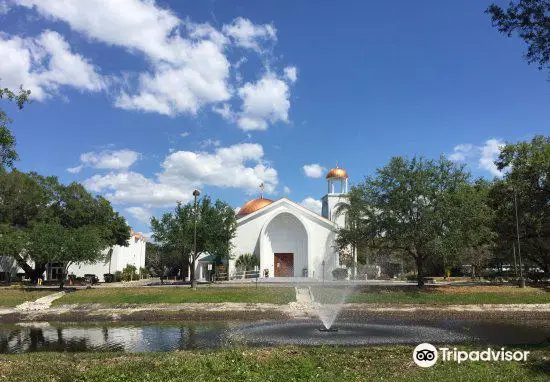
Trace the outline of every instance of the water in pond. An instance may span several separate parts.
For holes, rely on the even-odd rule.
[[[435,343],[480,343],[500,345],[547,343],[550,336],[550,328],[505,323],[459,320],[451,320],[427,322],[376,319],[365,322],[336,322],[335,327],[339,330],[334,332],[322,332],[318,330],[325,326],[318,320],[301,320],[255,323],[243,323],[159,324],[115,326],[109,325],[102,326],[60,325],[46,323],[18,325],[7,327],[0,327],[0,353],[17,353],[37,351],[110,351],[136,352],[165,351],[242,345],[253,346],[269,346],[283,344],[310,345],[369,345]]]

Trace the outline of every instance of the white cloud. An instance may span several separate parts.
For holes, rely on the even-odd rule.
[[[180,135],[183,139],[184,138],[190,135],[190,133],[188,132],[184,132],[180,133]]]
[[[291,189],[287,186],[284,186],[283,191],[284,194],[287,195],[291,193]]]
[[[219,106],[215,106],[211,109],[216,113],[218,114],[224,119],[230,121],[234,121],[235,117],[230,105],[226,103],[222,104],[224,105]]]
[[[79,173],[82,170],[83,166],[81,165],[76,166],[71,168],[69,168],[66,170],[70,173],[75,174]]]
[[[232,38],[237,46],[254,50],[260,52],[262,44],[267,41],[276,41],[277,39],[275,26],[269,24],[259,25],[254,24],[249,20],[238,16],[231,24],[223,26],[223,32]]]
[[[159,183],[152,180],[139,173],[133,172],[112,172],[105,175],[95,175],[84,181],[84,186],[91,191],[101,193],[108,199],[114,203],[125,204],[140,204],[147,208],[155,206],[160,207],[165,207],[173,205],[178,201],[186,202],[191,200],[191,192],[185,192],[179,188],[166,184]]]
[[[140,155],[139,153],[131,150],[124,149],[115,151],[109,150],[98,152],[90,152],[81,154],[80,159],[83,165],[93,167],[99,169],[126,170],[131,166],[139,159]]]
[[[449,156],[449,160],[453,161],[454,162],[463,162],[470,157],[475,154],[476,147],[470,144],[461,144],[459,145],[458,145],[453,148],[453,152]]]
[[[288,113],[290,106],[289,96],[290,97],[288,84],[272,74],[267,73],[258,81],[254,83],[247,83],[238,90],[239,97],[243,100],[242,110],[239,115],[237,123],[240,128],[245,131],[256,130],[266,130],[268,127],[268,122],[273,123],[280,121],[284,122],[288,122]]]
[[[500,149],[505,145],[504,141],[497,139],[488,139],[485,143],[481,148],[481,155],[479,159],[479,167],[490,172],[493,176],[502,177],[504,172],[499,171],[497,167],[494,163],[500,153]]]
[[[207,148],[211,146],[214,147],[218,147],[221,145],[221,141],[216,139],[209,138],[200,142],[200,147],[203,148]]]
[[[157,64],[154,73],[141,73],[139,80],[138,91],[133,95],[123,92],[117,100],[116,105],[124,109],[133,109],[159,113],[167,115],[176,115],[181,113],[196,114],[204,105],[228,100],[231,96],[228,81],[230,65],[220,46],[209,40],[205,40],[198,43],[182,42],[183,46],[179,48],[186,51],[180,62],[175,64]]]
[[[10,7],[6,0],[0,0],[0,15],[4,15],[8,13],[10,9]]]
[[[307,197],[300,203],[302,206],[320,215],[322,206],[322,202],[318,200],[311,197]]]
[[[500,152],[500,148],[505,145],[505,142],[499,139],[493,138],[486,141],[483,146],[478,146],[471,144],[461,144],[454,147],[452,153],[448,155],[449,160],[456,162],[463,162],[470,163],[477,162],[477,166],[481,169],[487,171],[494,176],[501,177],[505,174],[498,170],[494,162],[497,159]]]
[[[259,184],[264,183],[266,193],[273,193],[278,183],[278,175],[276,170],[266,164],[263,158],[264,154],[263,147],[258,144],[245,143],[216,149],[214,153],[182,151],[171,153],[162,164],[164,171],[159,177],[160,181],[167,184],[197,187],[204,185],[209,185],[223,187],[240,188],[252,193],[257,191]]]
[[[2,86],[10,88],[17,88],[22,85],[27,89],[31,90],[33,99],[42,100],[57,92],[60,86],[69,86],[79,90],[95,92],[104,89],[106,85],[106,81],[89,61],[79,54],[73,53],[67,41],[57,32],[47,30],[34,38],[23,38],[0,33],[0,57],[5,58],[0,61],[0,77],[2,81]]]
[[[156,5],[154,1],[124,0],[95,0],[77,1],[55,0],[15,0],[19,5],[30,8],[35,8],[41,15],[66,22],[73,29],[92,39],[111,45],[115,45],[134,51],[139,51],[153,58],[174,61],[176,53],[171,45],[178,43],[179,37],[173,33],[182,22],[172,12]]]
[[[305,165],[303,166],[303,170],[306,176],[312,178],[318,178],[322,177],[325,170],[325,168],[318,164],[308,164],[310,165]]]
[[[296,82],[297,80],[297,68],[294,66],[289,66],[285,68],[284,69],[284,76],[292,83]]]
[[[97,0],[77,1],[55,0],[14,0],[14,4],[34,10],[46,19],[66,22],[71,29],[84,35],[92,41],[124,49],[130,54],[143,56],[149,66],[143,72],[126,74],[119,78],[112,77],[109,90],[116,92],[114,106],[128,110],[137,110],[171,116],[182,114],[197,115],[200,110],[207,106],[231,123],[236,123],[244,130],[266,130],[269,123],[280,121],[287,122],[290,104],[288,84],[296,81],[296,69],[290,66],[284,69],[284,81],[271,75],[266,75],[257,82],[249,82],[239,89],[243,76],[239,69],[246,57],[236,57],[233,66],[227,54],[229,47],[242,47],[262,54],[267,44],[272,45],[277,41],[276,30],[272,24],[257,25],[244,18],[240,17],[218,29],[207,23],[196,23],[187,18],[183,19],[154,0]],[[105,81],[93,73],[95,69],[79,56],[82,62],[69,65],[69,56],[52,61],[55,71],[45,76],[53,85],[62,78],[72,80],[77,88],[95,91],[106,87]],[[12,58],[0,65],[8,66],[10,70],[0,74],[3,79],[10,78],[18,85],[22,83],[40,92],[43,88],[27,75],[31,69],[19,71],[30,59],[19,48],[18,55],[1,55]],[[236,115],[232,112],[228,102],[237,97],[242,100],[242,111]],[[50,49],[56,49],[55,45],[44,40],[43,45]],[[39,100],[44,94],[36,93]]]
[[[169,154],[162,164],[163,171],[156,175],[156,178],[148,178],[137,172],[114,172],[104,175],[95,175],[83,182],[90,191],[101,193],[114,203],[140,205],[146,208],[169,206],[173,205],[178,201],[186,202],[191,200],[192,189],[208,186],[228,187],[242,189],[250,193],[257,192],[259,184],[264,183],[266,193],[273,193],[278,183],[278,175],[276,170],[265,163],[263,148],[258,144],[238,144],[233,146],[218,148],[212,153],[204,152],[179,151]]]
[[[142,207],[136,206],[131,207],[125,208],[125,211],[130,214],[137,220],[143,223],[148,224],[149,224],[152,214],[150,210]]]

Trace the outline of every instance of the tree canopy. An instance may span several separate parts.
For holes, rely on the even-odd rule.
[[[183,275],[186,270],[187,264],[191,263],[191,281],[194,282],[195,278],[194,272],[196,260],[201,253],[208,253],[223,258],[228,258],[231,250],[231,240],[236,234],[236,221],[234,209],[227,203],[217,200],[213,203],[209,196],[205,196],[198,202],[196,217],[197,224],[196,229],[197,234],[196,239],[197,251],[194,253],[194,229],[195,209],[192,203],[183,204],[179,203],[173,213],[164,213],[160,219],[153,217],[151,223],[154,240],[167,251],[173,250],[180,254],[180,265]]]
[[[16,141],[8,126],[12,121],[1,107],[0,109],[0,170],[4,168],[12,167],[15,160],[18,160],[18,155],[15,149]],[[15,92],[7,88],[0,88],[0,100],[3,99],[10,101],[15,101],[19,109],[22,109],[29,99],[30,91],[22,88],[17,92]]]
[[[514,144],[507,144],[502,150],[496,162],[498,168],[506,171],[505,177],[495,183],[491,191],[491,203],[496,215],[495,229],[499,235],[499,240],[501,247],[510,248],[514,246],[517,239],[514,196],[518,207],[518,214],[521,251],[525,258],[541,267],[546,273],[550,275],[550,137],[536,136],[529,142],[521,142]]]
[[[516,32],[525,41],[528,46],[525,56],[528,63],[536,63],[541,70],[546,67],[550,68],[550,0],[521,0],[516,2],[511,1],[506,10],[496,4],[492,4],[487,8],[486,12],[491,15],[493,26],[497,27],[500,32],[504,33],[509,37]]]
[[[385,167],[378,169],[375,176],[366,178],[365,182],[356,186],[351,192],[348,210],[352,217],[346,228],[339,231],[339,245],[366,243],[381,250],[411,258],[416,266],[418,286],[424,285],[424,272],[427,261],[444,254],[454,258],[463,255],[466,246],[479,245],[491,240],[484,238],[473,241],[474,231],[482,224],[484,209],[482,193],[469,183],[470,175],[461,167],[457,166],[443,157],[436,161],[422,158],[413,158],[393,157]]]
[[[23,173],[17,170],[0,173],[0,254],[12,257],[31,279],[36,280],[44,271],[47,263],[61,262],[67,265],[74,262],[91,262],[101,259],[103,250],[113,245],[126,245],[130,235],[130,230],[123,217],[113,210],[109,202],[101,196],[93,197],[81,184],[73,183],[66,185],[60,184],[56,177],[44,177],[34,173]]]

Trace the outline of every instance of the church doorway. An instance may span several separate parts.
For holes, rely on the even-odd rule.
[[[274,277],[294,277],[294,253],[274,253]]]

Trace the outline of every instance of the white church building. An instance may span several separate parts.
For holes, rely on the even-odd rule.
[[[100,281],[104,281],[102,276],[109,273],[113,274],[118,271],[122,271],[127,265],[134,265],[138,270],[145,267],[146,243],[145,237],[140,233],[134,233],[133,230],[126,246],[120,246],[116,245],[104,250],[102,258],[96,262],[74,263],[69,264],[66,274],[78,277],[83,277],[88,274],[96,275]],[[23,274],[23,270],[18,266],[14,259],[0,254],[0,282],[4,282],[15,279],[18,274]],[[66,264],[60,263],[47,263],[45,272],[41,277],[46,281],[58,281],[62,276]],[[34,266],[32,262],[28,264]]]
[[[228,265],[229,274],[234,276],[237,272],[235,262],[242,254],[252,254],[259,259],[260,278],[301,277],[332,279],[332,270],[339,267],[339,252],[336,245],[336,230],[345,225],[345,215],[336,213],[339,206],[346,201],[346,195],[348,191],[348,175],[344,169],[336,167],[327,173],[328,192],[322,199],[322,211],[320,215],[287,198],[282,198],[275,201],[262,197],[251,200],[244,204],[237,214],[237,231],[233,241],[232,257]]]

